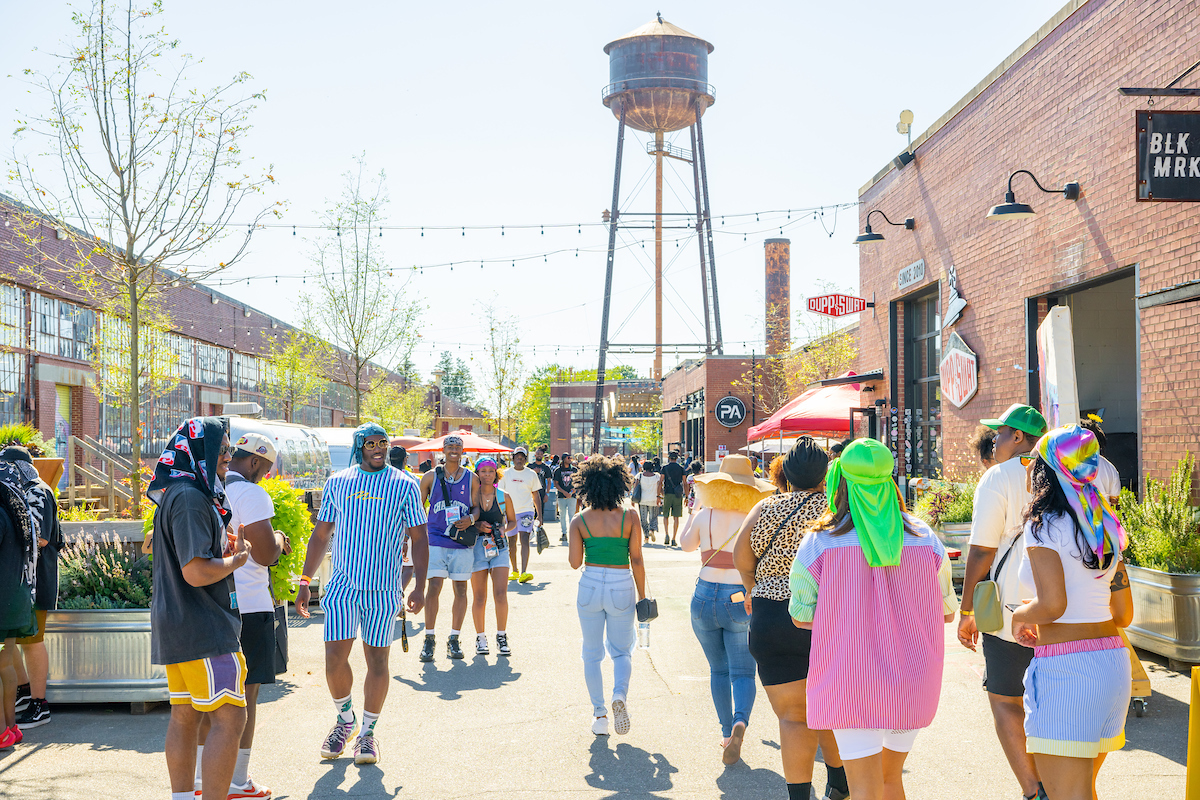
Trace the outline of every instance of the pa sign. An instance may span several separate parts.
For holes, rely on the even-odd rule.
[[[714,415],[719,423],[728,428],[738,427],[746,418],[746,408],[742,400],[734,396],[727,396],[720,399],[714,407]]]

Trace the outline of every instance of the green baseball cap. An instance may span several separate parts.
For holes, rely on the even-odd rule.
[[[1031,406],[1022,404],[1012,404],[999,419],[984,419],[979,422],[992,429],[997,429],[1003,426],[1008,426],[1034,436],[1041,436],[1047,432],[1047,423],[1043,415]]]

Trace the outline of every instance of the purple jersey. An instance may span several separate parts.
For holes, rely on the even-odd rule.
[[[469,514],[471,507],[471,477],[474,473],[463,467],[457,481],[451,479],[448,473],[442,467],[438,467],[431,487],[428,520],[429,545],[454,549],[464,549],[466,547],[443,535],[448,527],[447,516],[447,508],[451,509],[450,513],[453,518],[456,512],[459,518]],[[449,501],[445,499],[442,490],[443,479],[450,496]]]

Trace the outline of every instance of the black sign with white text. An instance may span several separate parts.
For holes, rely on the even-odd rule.
[[[1137,201],[1200,201],[1200,113],[1175,111],[1136,111],[1137,142]]]
[[[746,418],[746,407],[740,398],[733,396],[727,396],[720,399],[715,405],[713,413],[720,424],[728,428],[734,428],[741,424]]]

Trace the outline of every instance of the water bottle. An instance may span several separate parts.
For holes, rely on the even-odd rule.
[[[640,622],[638,625],[638,644],[639,648],[648,650],[650,647],[650,622]]]

